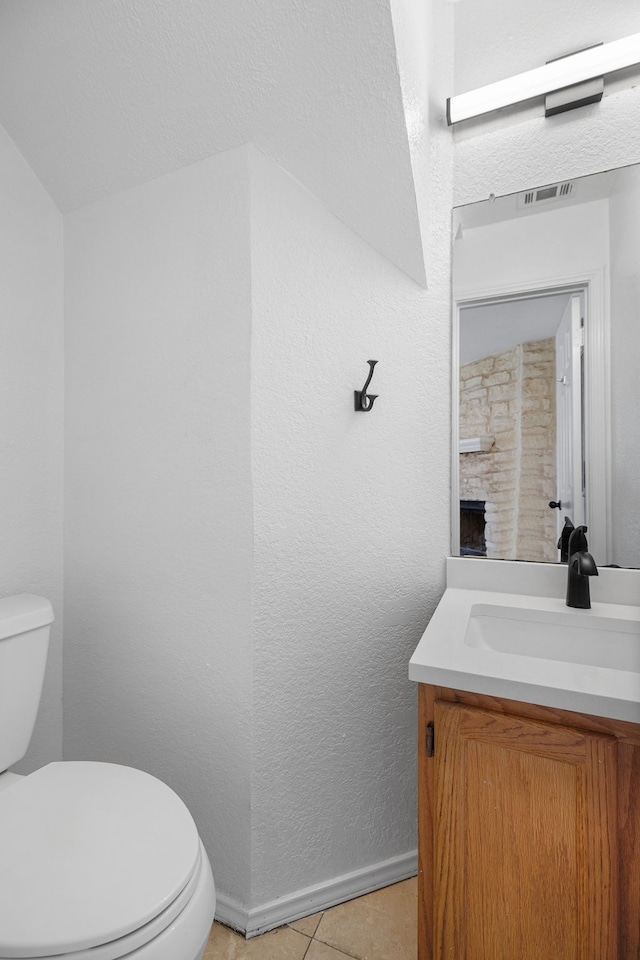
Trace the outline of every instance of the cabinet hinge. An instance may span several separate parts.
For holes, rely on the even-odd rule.
[[[434,722],[428,722],[426,726],[426,753],[429,758],[434,756]]]

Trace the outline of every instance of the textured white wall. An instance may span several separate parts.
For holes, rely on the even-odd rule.
[[[260,903],[407,852],[415,848],[415,689],[407,678],[407,663],[439,595],[448,528],[448,399],[442,365],[448,342],[448,316],[436,325],[429,313],[429,295],[350,231],[286,173],[256,151],[252,153],[252,453],[255,531],[254,576],[254,701],[255,745],[252,814],[254,903]],[[370,392],[380,394],[371,413],[354,413],[353,390],[363,386],[369,358],[378,360]],[[434,464],[434,447],[444,453]]]
[[[0,429],[2,461],[0,488],[0,595],[28,592],[42,594],[51,600],[56,615],[39,715],[27,757],[15,769],[23,774],[62,756],[62,428],[63,400],[62,216],[4,130],[0,126],[0,326],[3,344],[0,353]]]
[[[640,325],[638,313],[640,298],[640,168],[636,166],[621,172],[616,182],[616,188],[610,200],[611,276],[611,315],[613,319],[611,342],[612,444],[612,510],[614,560],[622,566],[639,566],[640,548],[640,512],[637,501],[638,481],[640,474],[640,378],[638,374],[638,359],[640,355]]]
[[[443,118],[451,68],[452,12],[447,0],[434,0],[429,9],[429,67],[432,86],[425,116],[428,163],[420,186],[421,220],[434,224],[429,233],[427,293],[332,216],[316,198],[257,151],[251,149],[251,278],[241,225],[247,198],[226,162],[218,157],[77,212],[68,218],[68,540],[67,755],[114,758],[150,769],[176,787],[192,807],[210,852],[225,902],[254,909],[277,898],[415,848],[415,692],[406,679],[407,661],[442,591],[449,536],[450,395],[449,265],[452,143]],[[220,503],[220,457],[202,457],[207,496],[190,497],[190,468],[212,418],[221,432],[226,418],[252,455],[250,465],[234,447],[237,503],[244,509],[252,474],[255,538],[252,593],[247,539],[252,517],[225,501],[240,534],[220,550],[194,518],[207,519]],[[239,339],[236,357],[216,355],[221,316],[197,345],[176,319],[193,300],[192,262],[229,268],[209,286],[199,273],[194,304],[200,309],[224,294]],[[352,411],[353,390],[362,385],[371,356],[380,360],[374,384],[381,397],[370,415]],[[210,378],[189,373],[192,364],[234,383],[229,404],[221,410],[209,403]],[[174,425],[187,404],[200,412],[184,437]],[[174,512],[190,521],[166,537],[163,529]],[[222,248],[202,224],[211,207]],[[249,297],[252,303],[251,380],[247,344]],[[222,613],[229,615],[224,635],[216,629]],[[251,437],[246,431],[251,386]],[[245,639],[253,629],[253,660]]]
[[[440,95],[428,103],[429,159],[435,178],[421,184],[422,216],[433,216],[428,294],[369,247],[280,169],[252,150],[252,276],[250,280],[246,152],[234,150],[69,214],[66,249],[67,330],[66,583],[66,756],[99,758],[134,764],[155,773],[178,790],[195,813],[223,893],[247,907],[408,851],[415,845],[414,766],[414,691],[406,679],[406,662],[441,592],[448,538],[449,412],[448,234],[451,148]],[[374,413],[365,417],[352,411],[352,390],[363,382],[367,358],[380,353],[375,384],[381,395]],[[252,449],[255,480],[255,671],[251,687],[251,464],[249,458],[249,384],[253,400]],[[450,63],[442,36],[431,33],[433,74]],[[254,308],[254,367],[249,380],[249,322],[252,297]],[[433,15],[451,23],[446,3],[437,3]],[[250,841],[254,881],[249,891]],[[251,772],[252,729],[257,740]]]
[[[104,759],[140,767],[164,780],[180,794],[191,809],[209,853],[219,886],[246,903],[249,880],[249,787],[251,771],[251,668],[250,653],[252,532],[249,435],[249,340],[250,316],[249,204],[246,150],[238,148],[72,213],[66,220],[66,506],[65,759]]]
[[[609,270],[609,238],[608,201],[600,200],[579,205],[556,209],[543,207],[541,213],[464,230],[462,238],[455,240],[453,258],[454,296],[462,298],[470,294],[491,295],[507,286],[527,290],[527,285],[555,278],[569,277],[599,270]]]
[[[246,150],[234,151],[75,212],[67,218],[67,539],[66,756],[109,759],[141,766],[170,783],[190,804],[208,847],[223,899],[235,907],[255,908],[300,889],[410,852],[415,846],[415,690],[406,678],[407,661],[441,592],[449,516],[448,257],[444,259],[429,294],[355,235],[300,184],[251,147],[251,244]],[[353,390],[363,384],[370,356],[380,360],[374,385],[381,397],[369,416],[353,412]],[[436,195],[447,231],[450,200]],[[251,558],[252,484],[255,553]],[[249,373],[249,310],[252,359]]]

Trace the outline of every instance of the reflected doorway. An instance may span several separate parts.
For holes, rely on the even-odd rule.
[[[558,560],[557,540],[567,515],[577,527],[585,518],[584,350],[585,290],[574,287],[477,300],[458,305],[459,343],[459,553],[465,555],[513,559]]]

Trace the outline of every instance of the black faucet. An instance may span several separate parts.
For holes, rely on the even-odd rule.
[[[574,529],[569,538],[568,580],[567,585],[566,606],[584,609],[591,609],[589,580],[589,576],[599,576],[595,561],[588,551],[588,546],[586,537],[587,527],[582,525]]]

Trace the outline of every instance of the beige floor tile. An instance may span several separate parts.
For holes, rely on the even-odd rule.
[[[313,937],[322,916],[322,912],[297,920],[289,924],[290,927],[299,932],[309,937]]]
[[[315,940],[312,941],[304,960],[353,960],[349,956],[325,944]]]
[[[221,924],[214,923],[203,960],[303,960],[310,942],[309,938],[298,932],[287,927],[283,927],[276,930],[248,940]]]
[[[417,952],[417,881],[413,878],[377,891],[324,912],[315,934],[316,939],[358,960],[415,960]]]

